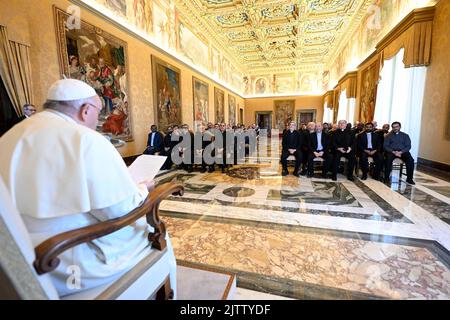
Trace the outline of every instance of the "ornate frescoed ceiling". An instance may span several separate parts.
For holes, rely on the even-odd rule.
[[[76,3],[83,3],[135,33],[136,28],[146,39],[190,66],[233,91],[246,97],[297,94],[321,94],[334,86],[342,75],[352,70],[373,50],[376,43],[398,20],[415,7],[436,0],[161,0],[70,0]]]
[[[355,25],[359,24],[362,16],[367,12],[367,8],[372,0],[227,0],[175,0],[177,9],[192,20],[206,35],[215,39],[223,50],[228,51],[239,64],[240,68],[248,74],[287,72],[301,69],[308,65],[326,64],[340,46],[344,35]]]

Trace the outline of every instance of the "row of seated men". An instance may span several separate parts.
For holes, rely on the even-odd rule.
[[[347,159],[347,180],[354,180],[353,173],[357,159],[362,172],[362,180],[367,179],[369,170],[369,158],[373,158],[374,168],[372,178],[389,183],[394,158],[400,158],[406,163],[407,183],[415,184],[413,180],[414,161],[410,153],[411,141],[407,133],[401,132],[401,125],[398,121],[391,124],[392,130],[387,133],[385,128],[381,130],[374,130],[374,124],[370,122],[365,124],[364,128],[351,129],[345,120],[340,120],[336,129],[324,133],[322,123],[309,123],[306,130],[297,130],[295,122],[291,122],[283,134],[281,160],[283,176],[289,175],[287,161],[290,156],[295,156],[295,166],[293,174],[297,176],[307,174],[308,177],[312,177],[314,172],[314,159],[319,158],[323,160],[322,177],[328,178],[327,174],[331,171],[331,179],[336,182],[339,166],[342,158]],[[299,173],[301,164],[304,169]],[[383,170],[385,177],[380,177]]]
[[[208,122],[207,128],[203,125],[198,125],[195,133],[189,130],[189,126],[185,124],[180,127],[176,125],[172,127],[168,127],[167,132],[164,136],[157,129],[156,125],[151,125],[151,131],[148,136],[147,149],[142,153],[150,155],[159,155],[168,157],[162,168],[164,170],[171,169],[174,163],[180,168],[192,173],[196,164],[201,166],[200,172],[214,172],[217,164],[221,168],[223,172],[233,164],[242,163],[245,156],[248,156],[251,148],[256,149],[256,139],[259,133],[259,129],[255,124],[247,128],[243,125],[231,126],[222,123],[214,125]],[[227,143],[231,139],[233,140],[231,146],[233,153],[227,148]],[[208,154],[213,158],[210,159],[204,154]],[[221,135],[221,143],[219,140],[217,135]],[[249,142],[253,137],[254,143]],[[184,141],[189,138],[191,141]],[[178,163],[174,158],[179,159]],[[242,135],[241,139],[238,137]],[[174,151],[175,148],[179,149]]]

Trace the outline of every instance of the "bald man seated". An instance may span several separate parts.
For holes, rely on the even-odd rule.
[[[0,173],[29,232],[34,246],[57,234],[123,216],[142,204],[154,185],[154,181],[147,181],[137,184],[133,181],[121,156],[109,141],[95,130],[102,107],[101,101],[95,90],[82,81],[67,79],[58,81],[50,87],[43,111],[18,124],[0,138],[0,149],[2,153],[0,160]],[[144,217],[133,224],[111,234],[85,244],[79,245],[65,252],[59,256],[61,263],[51,275],[58,293],[62,296],[112,282],[135,265],[150,253],[151,248],[147,236],[152,228],[148,226]],[[79,270],[81,286],[75,290],[66,284],[74,269]],[[171,273],[171,282],[176,284],[175,272],[176,264],[172,247],[167,235],[167,247],[172,260]]]

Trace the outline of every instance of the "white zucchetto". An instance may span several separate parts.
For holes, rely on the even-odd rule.
[[[69,101],[85,99],[93,97],[97,95],[96,91],[90,86],[84,82],[79,80],[73,79],[63,79],[55,82],[49,89],[47,97],[48,100],[59,101]]]

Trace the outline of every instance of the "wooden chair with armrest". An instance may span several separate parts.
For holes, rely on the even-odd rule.
[[[159,216],[159,205],[168,195],[182,195],[184,191],[183,185],[172,183],[167,183],[157,187],[151,192],[143,204],[126,215],[118,218],[59,234],[43,242],[34,249],[25,226],[20,215],[14,206],[2,180],[0,178],[0,240],[2,244],[0,248],[0,299],[60,299],[48,273],[56,269],[59,264],[58,256],[65,251],[76,246],[112,233],[133,223],[140,218],[145,216],[148,223],[155,231],[149,234],[148,239],[152,246],[150,253],[130,270],[111,283],[63,297],[66,299],[155,299],[160,300],[173,298],[173,282],[171,286],[169,267],[174,260],[172,247],[168,250],[166,239],[166,226]]]

